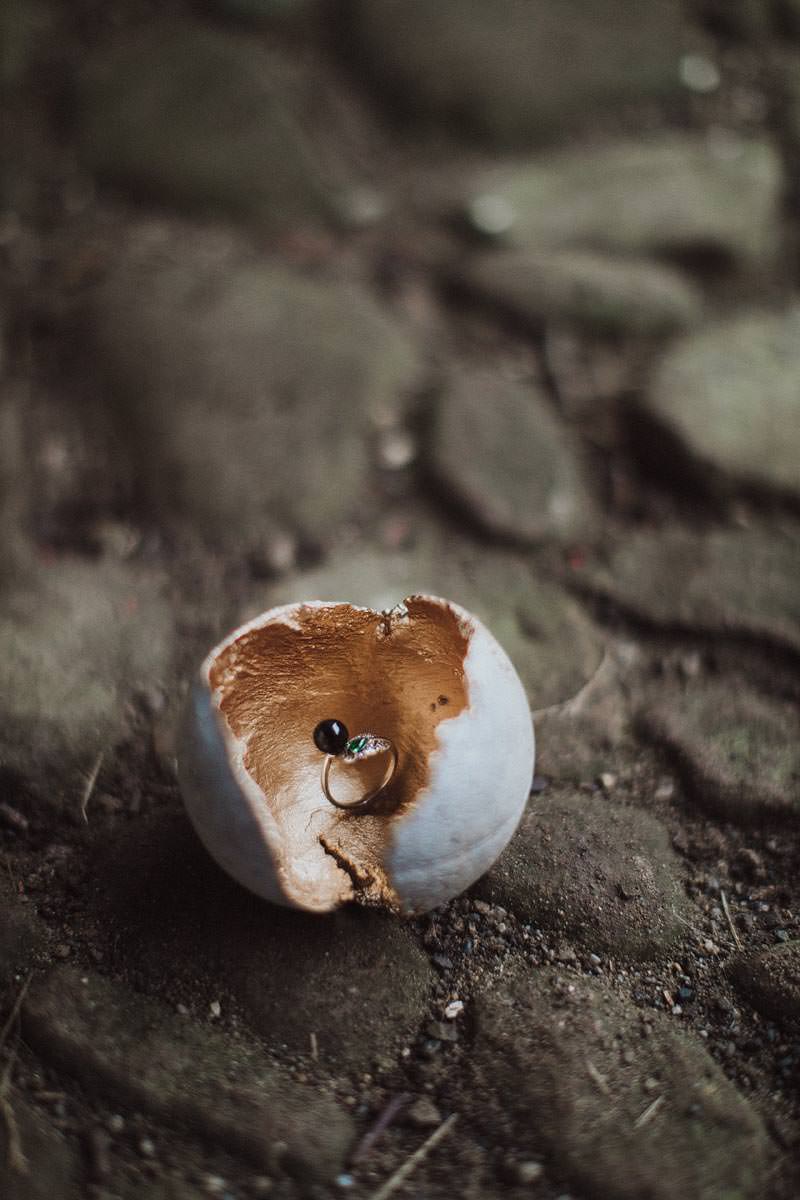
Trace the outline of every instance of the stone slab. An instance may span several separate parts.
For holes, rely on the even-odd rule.
[[[795,704],[770,698],[739,682],[723,678],[693,682],[684,689],[664,689],[644,704],[638,721],[648,736],[669,751],[678,760],[698,805],[711,813],[741,823],[773,819],[794,821],[800,811],[800,748],[797,736],[797,713]]]
[[[509,251],[486,254],[472,261],[459,276],[460,285],[476,296],[536,330],[548,324],[570,324],[602,335],[663,336],[696,326],[702,318],[703,297],[686,275],[671,267],[647,259],[619,258],[591,251],[570,249],[523,253]]]
[[[747,312],[682,339],[669,349],[642,399],[641,410],[675,439],[705,484],[726,489],[743,486],[800,497],[800,305],[778,312]],[[649,446],[663,466],[665,439],[653,437]]]
[[[800,939],[780,944],[734,962],[731,967],[731,974],[741,992],[759,1012],[768,1018],[796,1026],[800,1023]]]
[[[554,142],[601,111],[614,111],[632,103],[652,102],[676,96],[679,90],[678,61],[685,40],[681,6],[671,1],[630,6],[622,0],[606,0],[601,15],[587,0],[540,0],[533,9],[525,0],[498,0],[490,7],[476,0],[358,0],[352,19],[352,34],[359,53],[359,65],[370,73],[378,89],[402,108],[453,130],[476,134],[497,144]]]
[[[428,447],[429,466],[445,495],[462,509],[478,526],[495,536],[530,544],[548,540],[568,542],[589,534],[595,516],[592,498],[583,480],[578,448],[567,428],[560,423],[541,387],[531,381],[506,379],[494,372],[472,370],[451,373],[436,404]]]
[[[643,140],[565,150],[490,172],[475,182],[471,207],[478,197],[491,196],[503,203],[510,217],[506,240],[533,253],[559,246],[609,251],[626,255],[660,255],[684,257],[698,252],[715,255],[743,268],[760,266],[772,260],[779,244],[783,174],[777,150],[767,141],[734,139],[719,145],[699,135],[666,133]]]
[[[175,20],[151,21],[135,32],[123,31],[114,41],[99,48],[85,66],[79,90],[79,144],[82,161],[101,178],[123,187],[131,194],[184,209],[244,218],[271,233],[324,219],[329,203],[311,151],[285,99],[287,90],[276,75],[273,59],[257,41],[209,25]]]
[[[659,629],[761,641],[797,653],[800,649],[800,589],[796,586],[800,564],[800,527],[788,520],[776,528],[758,524],[744,529],[720,527],[701,534],[676,525],[666,529],[642,529],[628,533],[615,544],[603,562],[593,559],[588,563],[581,585],[641,620]]]
[[[756,1110],[739,1094],[703,1047],[659,1022],[645,1040],[637,1009],[597,982],[547,969],[484,993],[477,1007],[477,1039],[473,1055],[475,1092],[483,1099],[493,1092],[511,1118],[518,1147],[531,1158],[544,1151],[578,1195],[602,1196],[606,1200],[722,1200],[758,1200],[768,1187],[770,1140]],[[644,1084],[651,1079],[657,1083],[650,1091]]]
[[[76,817],[85,780],[101,751],[108,752],[125,731],[125,703],[142,691],[157,685],[169,675],[172,650],[173,616],[165,597],[165,579],[158,571],[108,560],[91,564],[64,555],[49,566],[40,563],[23,571],[4,593],[0,625],[0,767],[21,776],[33,793],[57,808],[72,804]]]
[[[678,858],[672,849],[667,831],[651,814],[584,792],[549,789],[532,797],[520,827],[502,857],[474,889],[481,898],[509,909],[524,921],[575,940],[590,952],[622,958],[645,960],[663,957],[683,933],[689,910]]]
[[[262,539],[277,527],[297,532],[314,545],[324,544],[340,522],[353,516],[368,494],[372,420],[396,412],[418,379],[420,365],[415,346],[360,287],[290,271],[278,261],[234,261],[226,254],[202,256],[190,240],[166,254],[138,246],[120,260],[95,297],[88,335],[90,352],[97,355],[107,400],[141,492],[160,521],[183,520],[225,546]]]
[[[340,1169],[354,1133],[349,1116],[330,1097],[293,1081],[248,1042],[231,1040],[218,1033],[188,1023],[159,1004],[95,974],[62,967],[31,985],[23,1009],[23,1029],[26,1040],[46,1059],[72,1075],[91,1092],[145,1112],[174,1126],[187,1126],[196,1137],[213,1142],[264,1170],[279,1170],[306,1180],[330,1181]]]
[[[112,848],[99,841],[93,852],[91,911],[98,920],[110,912],[121,934],[109,952],[113,963],[144,991],[161,995],[165,977],[172,981],[172,991],[201,989],[227,1006],[233,1002],[250,1029],[276,1052],[305,1056],[311,1055],[311,1033],[315,1035],[320,1064],[335,1072],[367,1070],[378,1060],[395,1054],[412,1039],[426,1012],[434,972],[407,925],[380,911],[354,907],[321,917],[273,906],[236,885],[212,862],[183,815],[160,815],[119,833]],[[134,878],[128,864],[136,862]]]

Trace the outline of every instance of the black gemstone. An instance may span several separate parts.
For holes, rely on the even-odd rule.
[[[345,724],[335,719],[327,719],[320,722],[314,730],[313,735],[314,743],[321,752],[330,755],[338,755],[344,750],[349,739],[349,734]]]

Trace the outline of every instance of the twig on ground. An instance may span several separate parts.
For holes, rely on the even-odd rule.
[[[704,941],[707,935],[705,934],[694,925],[679,914],[673,907],[671,911],[676,920],[690,930],[695,937],[700,941]]]
[[[733,922],[727,898],[723,889],[720,892],[722,906],[725,917],[735,943],[739,950],[743,949],[743,944]]]
[[[634,1130],[640,1128],[649,1122],[664,1102],[664,1096],[660,1095],[646,1108],[634,1122],[633,1126]]]
[[[318,1040],[316,1032],[310,1032],[309,1036],[311,1057],[315,1061],[317,1061],[319,1056],[318,1044]]]
[[[611,659],[610,653],[606,647],[599,663],[586,682],[572,697],[552,705],[547,706],[532,713],[535,721],[548,714],[561,711],[568,715],[576,715],[580,710],[589,692]]]
[[[452,1113],[429,1137],[384,1183],[377,1191],[372,1194],[370,1200],[386,1200],[400,1186],[416,1167],[447,1134],[452,1128],[458,1117],[458,1113]]]
[[[87,807],[95,787],[96,783],[104,758],[105,750],[101,750],[98,755],[87,778],[85,787],[82,794],[80,808],[80,814],[88,825]]]
[[[7,1157],[10,1168],[18,1174],[29,1174],[29,1164],[23,1150],[17,1120],[8,1094],[10,1089],[11,1075],[17,1052],[13,1050],[9,1057],[0,1080],[0,1113],[6,1126],[7,1134]]]
[[[587,1060],[586,1066],[588,1073],[601,1092],[605,1095],[610,1095],[610,1089],[605,1078],[595,1066],[592,1062]]]
[[[32,977],[33,972],[30,972],[23,981],[18,994],[10,1012],[0,1032],[0,1050],[3,1048],[14,1022],[18,1016],[28,990]]]
[[[23,1150],[18,1126],[12,1105],[7,1095],[3,1092],[0,1096],[0,1112],[6,1125],[7,1135],[7,1157],[10,1168],[18,1174],[29,1174],[29,1165]]]
[[[354,1166],[364,1158],[381,1135],[388,1127],[401,1109],[408,1103],[411,1097],[408,1093],[400,1093],[389,1101],[371,1127],[359,1142],[350,1158],[350,1165]]]

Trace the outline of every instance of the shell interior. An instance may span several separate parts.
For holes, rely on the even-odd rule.
[[[438,748],[438,726],[457,717],[469,704],[464,666],[471,630],[464,612],[433,598],[417,596],[385,614],[345,604],[318,603],[289,606],[243,627],[211,654],[204,665],[213,700],[221,714],[232,770],[248,777],[249,802],[262,805],[261,822],[287,902],[323,912],[357,895],[361,901],[397,906],[384,866],[393,828],[428,784],[430,755]],[[318,721],[334,717],[344,722],[352,736],[367,732],[392,740],[399,756],[395,776],[368,813],[343,812],[326,801],[321,786],[322,755],[311,738]],[[379,782],[386,765],[382,755],[351,763],[333,763],[330,782],[337,799],[347,800],[364,794]]]

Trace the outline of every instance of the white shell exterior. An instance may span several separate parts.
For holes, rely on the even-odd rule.
[[[385,817],[389,831],[381,867],[393,891],[392,906],[406,913],[426,912],[459,894],[489,869],[509,841],[524,811],[533,777],[535,740],[527,697],[513,665],[497,641],[476,617],[444,599],[424,598],[454,611],[469,637],[463,666],[469,702],[457,715],[437,725],[437,746],[428,760],[428,783],[404,810]],[[279,827],[258,784],[241,765],[241,746],[227,725],[209,685],[209,672],[219,652],[246,632],[276,620],[291,625],[293,612],[309,603],[270,610],[234,632],[208,655],[192,688],[185,711],[179,745],[179,780],[187,811],[201,839],[217,862],[245,887],[272,902],[325,912],[354,897],[351,883],[336,880],[341,873],[331,858],[322,854],[300,864],[299,876],[307,876],[308,890],[289,883],[281,855]]]
[[[387,862],[388,874],[405,912],[425,912],[461,893],[490,868],[510,840],[525,809],[533,777],[535,745],[532,720],[525,690],[507,654],[476,617],[463,613],[473,627],[465,667],[471,704],[459,716],[439,726],[439,748],[432,757],[430,785],[419,795],[416,805],[396,824]]]

